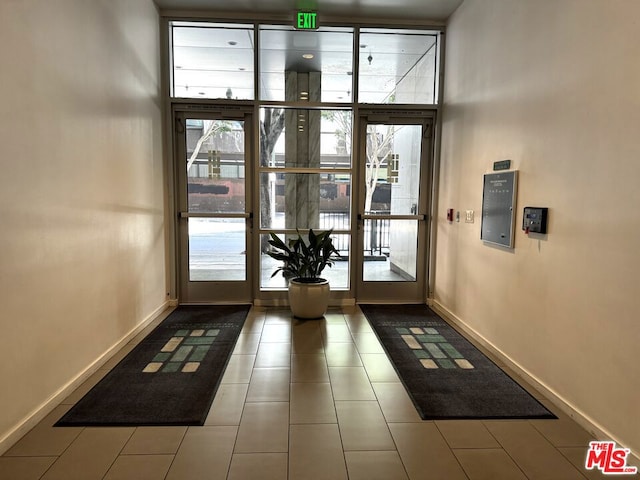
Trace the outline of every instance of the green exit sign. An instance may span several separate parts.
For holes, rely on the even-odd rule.
[[[317,19],[317,12],[298,11],[295,15],[294,20],[294,28],[301,30],[317,30],[319,27]]]

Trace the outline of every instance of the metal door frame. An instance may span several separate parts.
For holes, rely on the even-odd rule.
[[[429,265],[430,256],[429,249],[433,172],[433,145],[435,121],[435,112],[430,110],[417,111],[412,110],[402,111],[371,109],[373,110],[360,109],[358,121],[357,155],[358,163],[356,184],[358,188],[357,195],[357,203],[354,207],[355,218],[354,243],[353,283],[356,301],[360,303],[426,303],[428,295]],[[367,126],[371,124],[422,125],[422,134],[420,160],[421,164],[420,192],[417,213],[413,215],[364,215],[365,193],[366,143]],[[416,219],[418,223],[416,282],[363,281],[364,253],[364,221],[372,218],[377,219],[383,218],[400,220],[405,219]]]
[[[222,106],[185,104],[177,104],[172,107],[172,117],[174,125],[174,151],[173,160],[175,221],[175,243],[176,281],[178,304],[191,304],[252,303],[254,295],[253,247],[254,243],[253,224],[253,185],[254,131],[253,108],[242,107],[230,108]],[[188,208],[186,173],[182,171],[186,154],[186,118],[208,120],[240,120],[244,122],[245,163],[244,168],[245,190],[245,213],[189,213]],[[198,281],[189,281],[188,218],[245,218],[245,266],[246,276],[244,281]]]

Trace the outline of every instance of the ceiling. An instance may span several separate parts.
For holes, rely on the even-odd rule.
[[[443,24],[464,0],[235,0],[231,2],[220,0],[153,0],[162,11],[207,11],[230,12],[241,14],[257,15],[264,14],[289,14],[299,9],[304,9],[318,12],[323,16],[344,18],[348,20],[357,18],[368,19],[381,19],[414,20],[420,22],[432,20]]]

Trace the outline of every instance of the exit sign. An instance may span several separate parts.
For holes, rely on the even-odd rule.
[[[294,20],[294,28],[298,30],[317,30],[319,27],[317,19],[317,12],[298,11],[295,15]]]

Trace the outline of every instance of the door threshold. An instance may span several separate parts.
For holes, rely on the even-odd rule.
[[[288,307],[289,305],[288,300],[282,299],[254,299],[254,306],[259,307]],[[329,305],[331,307],[337,307],[352,306],[356,304],[355,298],[345,298],[341,299],[337,299],[331,300],[330,298]]]

